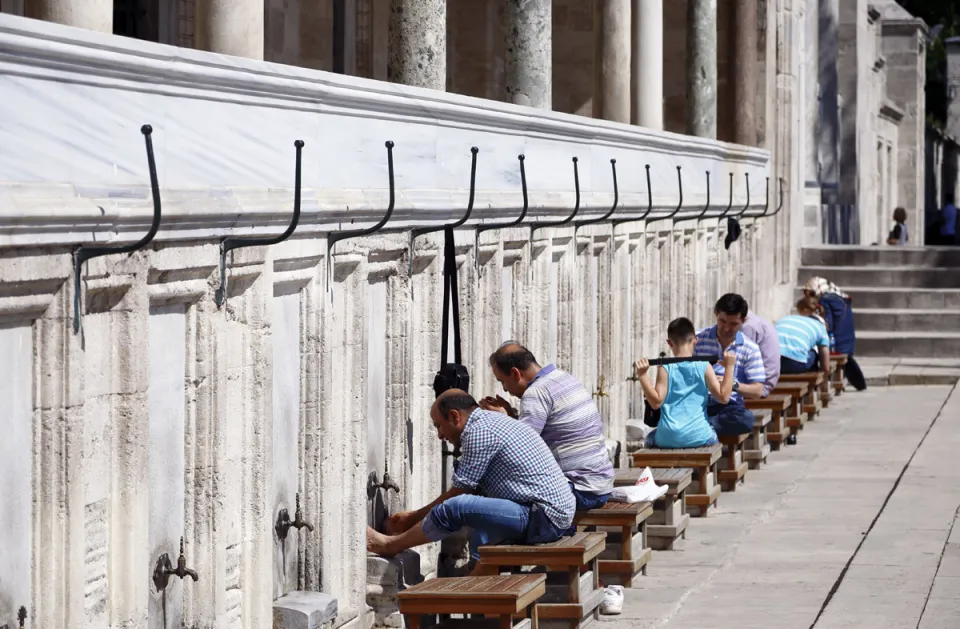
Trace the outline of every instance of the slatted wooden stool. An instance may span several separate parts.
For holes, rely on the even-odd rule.
[[[787,436],[791,433],[786,421],[786,415],[793,402],[790,396],[771,393],[766,398],[745,400],[746,409],[753,411],[769,411],[771,415],[771,420],[767,428],[766,436],[768,442],[773,450],[779,450],[781,443],[786,442]]]
[[[407,617],[407,628],[412,629],[421,629],[422,616],[441,615],[440,627],[468,627],[480,629],[493,625],[498,629],[537,629],[538,620],[534,603],[546,593],[546,576],[542,574],[520,575],[441,578],[427,580],[398,593],[399,612]],[[464,615],[469,614],[497,616],[499,623],[444,618],[450,615]],[[514,616],[530,616],[514,625]]]
[[[777,386],[777,391],[782,386],[801,384],[807,384],[808,388],[802,400],[802,404],[801,411],[806,417],[808,421],[813,421],[824,406],[823,401],[824,397],[823,392],[823,386],[827,383],[827,379],[822,371],[818,371],[801,374],[785,374],[781,376],[780,382]]]
[[[834,393],[837,396],[841,395],[844,390],[844,381],[843,368],[848,360],[848,356],[845,354],[837,354],[831,353],[832,384]]]
[[[665,449],[655,448],[639,450],[633,454],[635,467],[666,468],[687,468],[693,470],[695,485],[688,489],[685,498],[686,505],[691,514],[701,517],[707,517],[709,508],[717,502],[721,489],[717,481],[717,464],[722,452],[722,447],[719,443],[712,446],[686,449]]]
[[[654,512],[646,522],[646,538],[650,548],[658,550],[672,550],[676,540],[685,536],[690,517],[686,510],[685,498],[686,492],[692,481],[693,472],[686,468],[661,468],[652,470],[654,482],[658,485],[667,485],[667,493],[654,503]],[[635,485],[640,478],[644,468],[628,468],[616,470],[615,486]]]
[[[639,573],[646,574],[646,567],[652,553],[646,542],[646,522],[654,511],[653,504],[649,502],[627,503],[610,501],[598,509],[578,511],[575,516],[574,522],[579,531],[600,530],[607,533],[606,546],[598,561],[601,582],[605,585],[618,583],[628,587],[632,585],[634,576]]]
[[[761,463],[765,463],[770,452],[770,445],[767,440],[767,428],[771,421],[772,413],[768,411],[753,411],[755,419],[753,431],[751,435],[747,440],[745,444],[744,457],[747,461],[750,469],[756,469],[760,467]]]
[[[745,444],[751,433],[737,435],[725,435],[717,437],[724,448],[724,454],[718,464],[718,478],[722,491],[735,491],[738,483],[745,482],[746,473],[749,467],[744,455]]]
[[[598,559],[605,547],[605,532],[579,532],[573,535],[548,544],[526,545],[488,545],[479,547],[479,571],[486,575],[498,574],[502,569],[510,569],[520,566],[534,566],[543,568],[549,573],[562,573],[565,592],[561,602],[541,602],[536,605],[537,621],[565,620],[574,626],[581,626],[597,619],[604,592],[599,583]],[[590,566],[584,571],[583,566]]]
[[[786,413],[786,424],[792,434],[797,434],[800,429],[802,429],[805,422],[805,415],[802,411],[804,407],[804,402],[808,398],[810,389],[810,383],[803,381],[798,382],[784,382],[778,383],[773,393],[779,395],[786,395],[791,397],[791,404]]]

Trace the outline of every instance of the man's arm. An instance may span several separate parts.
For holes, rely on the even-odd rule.
[[[766,375],[760,351],[756,348],[745,357],[743,367],[744,381],[739,383],[739,392],[744,399],[760,399],[763,395],[763,388]]]
[[[518,420],[532,429],[539,434],[541,434],[552,410],[553,405],[552,400],[549,396],[544,387],[537,386],[533,391],[528,389],[521,401],[521,405]]]

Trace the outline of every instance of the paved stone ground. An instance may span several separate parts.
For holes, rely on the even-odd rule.
[[[647,575],[628,590],[623,615],[602,618],[613,629],[667,627],[673,629],[849,629],[960,629],[960,457],[960,391],[951,386],[879,387],[844,394],[801,432],[798,445],[771,454],[766,466],[751,472],[735,493],[722,493],[718,508],[705,519],[694,519],[677,551],[655,552]]]
[[[960,381],[960,358],[909,358],[887,357],[858,357],[857,359],[869,386],[906,385],[951,385]],[[960,621],[956,627],[960,628]]]

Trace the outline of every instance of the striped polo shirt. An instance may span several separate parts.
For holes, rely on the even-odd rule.
[[[694,352],[695,356],[722,356],[726,350],[736,353],[736,360],[734,378],[735,382],[750,384],[765,381],[765,371],[761,352],[759,346],[738,331],[732,344],[725,348],[721,347],[717,337],[717,329],[715,325],[698,332]],[[717,376],[722,380],[725,370],[721,361],[714,364],[714,370]],[[730,398],[730,402],[741,402],[742,398],[738,392],[732,392]]]
[[[777,321],[775,325],[780,343],[780,352],[782,356],[801,363],[807,363],[809,352],[819,346],[830,347],[830,340],[826,328],[822,322],[813,317],[798,315],[788,315]]]
[[[519,420],[537,432],[551,450],[565,475],[577,490],[606,495],[613,489],[614,473],[605,444],[605,429],[599,412],[590,394],[577,378],[551,364],[541,369],[523,394],[520,404]]]

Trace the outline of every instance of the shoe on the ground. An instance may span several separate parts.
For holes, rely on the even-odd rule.
[[[791,434],[787,437],[786,441],[788,445],[796,445],[797,441],[797,437],[795,434]]]
[[[624,590],[623,586],[617,585],[613,585],[605,587],[603,599],[600,608],[600,613],[608,615],[617,615],[622,612],[624,600]]]

